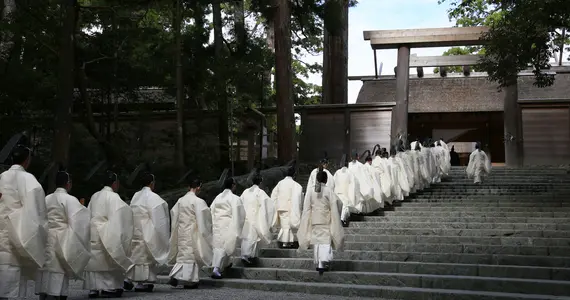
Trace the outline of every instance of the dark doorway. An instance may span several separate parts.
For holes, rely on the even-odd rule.
[[[505,153],[503,140],[504,130],[503,112],[459,112],[457,113],[410,113],[408,120],[408,131],[410,135],[410,139],[430,137],[436,139],[443,138],[449,145],[455,145],[456,150],[460,155],[463,166],[467,163],[468,155],[472,151],[473,143],[477,142],[481,142],[483,148],[490,156],[493,163],[504,163],[505,159]]]

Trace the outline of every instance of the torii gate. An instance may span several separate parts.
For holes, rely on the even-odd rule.
[[[453,66],[465,66],[476,65],[479,59],[478,55],[469,55],[441,57],[413,57],[411,65],[410,60],[410,48],[467,46],[482,45],[484,41],[480,39],[483,33],[488,31],[488,27],[454,27],[450,28],[437,28],[363,31],[364,40],[370,41],[371,47],[374,51],[375,62],[376,66],[376,50],[383,49],[398,49],[398,55],[396,72],[396,105],[392,111],[391,132],[392,140],[400,136],[407,137],[408,131],[408,108],[410,67]],[[517,85],[505,87],[504,110],[505,156],[506,166],[521,166],[523,161],[522,144],[522,117],[518,99]]]

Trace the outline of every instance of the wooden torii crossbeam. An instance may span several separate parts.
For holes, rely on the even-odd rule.
[[[412,48],[427,47],[445,47],[482,45],[481,35],[489,30],[487,27],[454,27],[450,28],[433,28],[411,29],[363,31],[364,40],[370,41],[371,49],[392,49],[397,48],[402,45],[406,45]]]

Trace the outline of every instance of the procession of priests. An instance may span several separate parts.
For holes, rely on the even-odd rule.
[[[220,193],[209,206],[200,196],[202,182],[194,177],[189,181],[187,193],[169,210],[168,204],[155,191],[155,177],[149,170],[137,175],[141,187],[128,204],[119,196],[120,181],[117,173],[108,171],[102,183],[102,188],[91,197],[87,207],[71,194],[72,177],[62,166],[55,176],[55,191],[46,196],[41,185],[34,176],[26,171],[32,161],[32,151],[24,146],[16,146],[12,152],[12,167],[0,176],[0,300],[27,296],[27,281],[35,281],[35,293],[41,299],[67,299],[70,280],[80,280],[90,298],[108,298],[121,297],[124,291],[152,292],[163,266],[171,266],[168,284],[189,289],[197,288],[205,267],[211,267],[211,278],[220,279],[232,267],[233,257],[238,257],[245,266],[255,266],[261,248],[276,240],[279,248],[297,248],[302,251],[313,248],[315,269],[321,274],[330,270],[334,250],[342,250],[344,243],[344,227],[349,225],[350,215],[371,213],[441,181],[450,171],[450,152],[446,143],[440,140],[428,143],[412,142],[409,146],[403,141],[387,150],[378,146],[362,162],[356,150],[333,175],[327,169],[329,160],[323,159],[311,173],[304,193],[301,185],[294,180],[296,168],[291,166],[269,195],[260,187],[264,179],[257,170],[248,180],[250,186],[239,196],[235,194],[237,183],[234,178],[227,178]],[[467,177],[479,184],[491,169],[489,157],[478,144],[468,160]]]

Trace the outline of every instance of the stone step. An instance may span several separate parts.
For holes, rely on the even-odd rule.
[[[555,224],[570,224],[570,218],[551,218],[529,217],[499,217],[501,216],[493,217],[484,216],[476,217],[462,217],[458,216],[440,217],[427,216],[423,217],[416,217],[394,216],[388,215],[390,216],[380,216],[372,218],[366,217],[361,221],[357,220],[351,222],[350,226],[362,223],[367,224],[399,222],[454,222],[477,223],[522,223]]]
[[[570,295],[570,282],[566,281],[534,279],[504,278],[472,276],[395,273],[377,272],[333,271],[320,275],[315,270],[272,268],[241,268],[237,267],[226,271],[226,277],[253,280],[275,280],[293,282],[335,283],[339,284],[352,283],[362,285],[371,285],[424,288],[451,289],[498,292],[559,295]],[[333,261],[332,270],[336,269]]]
[[[503,207],[499,209],[491,207],[485,208],[479,208],[476,210],[464,211],[466,210],[459,211],[455,208],[447,208],[449,209],[425,207],[425,211],[418,211],[418,209],[407,210],[398,208],[396,211],[385,211],[380,213],[384,215],[363,216],[364,220],[372,220],[368,218],[372,218],[386,216],[424,217],[428,216],[439,217],[447,217],[451,216],[458,217],[479,217],[483,216],[492,217],[543,217],[570,218],[570,211],[561,208],[548,210],[548,208],[543,208],[539,207],[533,208],[507,208]]]
[[[343,250],[380,251],[404,252],[439,253],[455,253],[484,254],[522,255],[528,255],[570,257],[570,247],[542,246],[499,245],[470,244],[420,243],[406,243],[384,242],[361,242],[347,241]],[[274,247],[264,247],[262,251],[268,249],[268,250],[279,249]]]
[[[423,236],[411,235],[391,235],[387,234],[379,235],[369,235],[355,234],[345,236],[345,242],[377,243],[389,242],[390,243],[406,243],[429,244],[467,244],[490,245],[515,246],[527,246],[550,247],[570,247],[570,239],[568,238],[515,237],[511,237],[497,236],[493,237],[473,236],[431,236],[427,235]]]
[[[485,223],[449,222],[376,222],[372,223],[364,222],[352,222],[348,228],[351,229],[388,229],[411,228],[438,229],[466,229],[479,230],[483,229],[487,230],[491,229],[504,230],[527,230],[570,231],[570,224],[528,223]]]
[[[473,205],[457,207],[458,206],[444,205],[434,205],[438,203],[431,202],[427,202],[422,206],[409,206],[395,207],[393,211],[384,211],[384,215],[405,214],[414,213],[411,215],[422,215],[422,213],[426,213],[427,215],[440,213],[459,212],[459,211],[467,214],[487,212],[516,212],[520,213],[527,212],[533,212],[537,213],[541,212],[550,213],[556,213],[550,216],[565,217],[570,213],[570,207],[554,206],[550,207],[538,205],[530,206],[521,205],[519,206],[491,206],[491,204],[485,205]],[[424,211],[417,211],[419,210],[426,210]]]
[[[555,208],[570,208],[570,202],[565,203],[557,201],[531,201],[517,202],[513,200],[499,201],[485,201],[485,199],[477,199],[465,200],[459,199],[455,201],[445,201],[445,199],[430,199],[432,200],[418,201],[411,201],[403,206],[395,206],[393,210],[404,210],[412,208],[423,208],[428,207],[437,208],[441,207],[456,208],[464,208],[466,209],[480,207],[492,207],[507,208],[511,207],[518,208],[534,207]]]
[[[355,260],[340,260],[334,259],[334,271],[352,271],[357,270],[363,272],[378,272],[401,273],[422,274],[445,275],[473,276],[496,277],[553,280],[570,280],[570,268],[554,268],[535,266],[515,266],[471,264],[433,263],[405,261],[377,261]],[[257,268],[302,269],[309,270],[314,270],[314,262],[312,258],[258,258],[255,267]],[[243,267],[241,260],[234,257],[232,260],[234,266]],[[164,269],[161,275],[168,275],[171,269]],[[210,272],[212,268],[204,268],[205,272]]]
[[[404,287],[372,285],[366,285],[339,283],[304,282],[292,281],[267,280],[236,279],[232,278],[219,280],[204,278],[199,282],[205,286],[210,286],[232,288],[250,289],[268,291],[280,291],[315,294],[357,297],[368,297],[390,299],[427,299],[450,300],[474,299],[481,300],[512,300],[516,299],[535,300],[570,300],[570,297],[565,297],[546,295],[522,294],[498,292],[491,292],[425,288]],[[159,283],[167,282],[167,278],[161,277]]]
[[[528,229],[524,230],[480,229],[463,229],[441,228],[411,228],[389,228],[383,229],[361,228],[345,228],[345,234],[376,235],[386,234],[387,235],[427,235],[450,236],[502,236],[525,237],[563,238],[570,238],[570,231],[554,230],[534,230]]]
[[[363,260],[386,261],[414,261],[419,262],[442,263],[476,264],[497,265],[534,266],[548,267],[569,268],[570,264],[568,257],[554,256],[528,255],[495,254],[477,253],[449,253],[441,252],[437,253],[421,252],[374,251],[352,250],[346,250],[344,251],[335,251],[334,254],[335,259],[344,260]],[[269,248],[261,250],[260,257],[267,258],[313,258],[313,250],[302,251],[294,249],[272,249]]]

